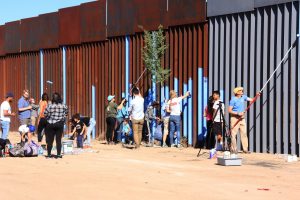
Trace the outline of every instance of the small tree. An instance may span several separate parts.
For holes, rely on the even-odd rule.
[[[166,39],[164,33],[162,24],[158,27],[158,31],[148,31],[146,30],[141,27],[144,31],[144,42],[145,44],[142,50],[142,57],[146,67],[147,71],[151,73],[151,77],[153,82],[157,83],[161,83],[162,86],[164,82],[170,75],[171,70],[169,69],[164,69],[161,65],[161,59],[165,53],[165,51],[168,47],[165,43]]]

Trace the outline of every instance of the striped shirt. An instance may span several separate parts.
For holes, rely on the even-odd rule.
[[[44,112],[44,115],[47,120],[48,123],[52,124],[62,121],[66,122],[65,121],[68,114],[68,107],[64,104],[48,104]]]

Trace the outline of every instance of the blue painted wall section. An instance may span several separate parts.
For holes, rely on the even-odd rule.
[[[183,136],[187,138],[188,134],[188,129],[187,125],[188,117],[188,107],[187,98],[185,98],[182,103],[183,103],[182,112],[183,110]],[[183,88],[183,92],[184,94],[183,95],[187,92],[188,88],[188,85],[186,84],[184,84]],[[179,96],[182,95],[182,94],[179,94]]]
[[[93,84],[92,89],[92,117],[96,122],[96,88]],[[95,126],[92,132],[92,139],[95,139],[96,135],[95,128]]]
[[[193,143],[193,111],[192,113],[193,109],[192,96],[194,94],[191,94],[191,97],[188,98],[188,145],[192,145]],[[188,81],[188,91],[193,91],[193,82],[191,78]]]
[[[198,140],[203,140],[203,139],[206,134],[206,129],[203,129],[203,98],[202,100],[203,94],[203,72],[202,68],[198,68]]]

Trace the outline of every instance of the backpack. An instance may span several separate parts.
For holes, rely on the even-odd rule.
[[[20,143],[18,143],[18,144],[14,146],[15,147],[9,150],[9,155],[12,157],[24,157],[24,148],[22,144]]]
[[[0,150],[6,149],[5,148],[5,146],[11,144],[9,139],[4,139],[0,138]]]
[[[24,156],[27,157],[31,157],[38,156],[39,150],[39,145],[38,145],[33,141],[29,142],[31,143],[27,142],[24,146]]]

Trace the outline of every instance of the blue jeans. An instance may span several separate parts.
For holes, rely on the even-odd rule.
[[[96,124],[96,121],[92,118],[90,118],[89,125],[87,128],[87,142],[89,146],[91,143],[91,134]]]
[[[7,139],[9,132],[10,126],[10,122],[6,121],[1,121],[2,134],[1,138],[5,140],[6,139]]]
[[[174,142],[174,133],[176,132],[177,137],[175,138],[177,138],[175,142],[176,145],[180,144],[180,140],[181,132],[180,134],[181,126],[181,118],[180,116],[172,115],[170,117],[170,144],[172,145]]]

